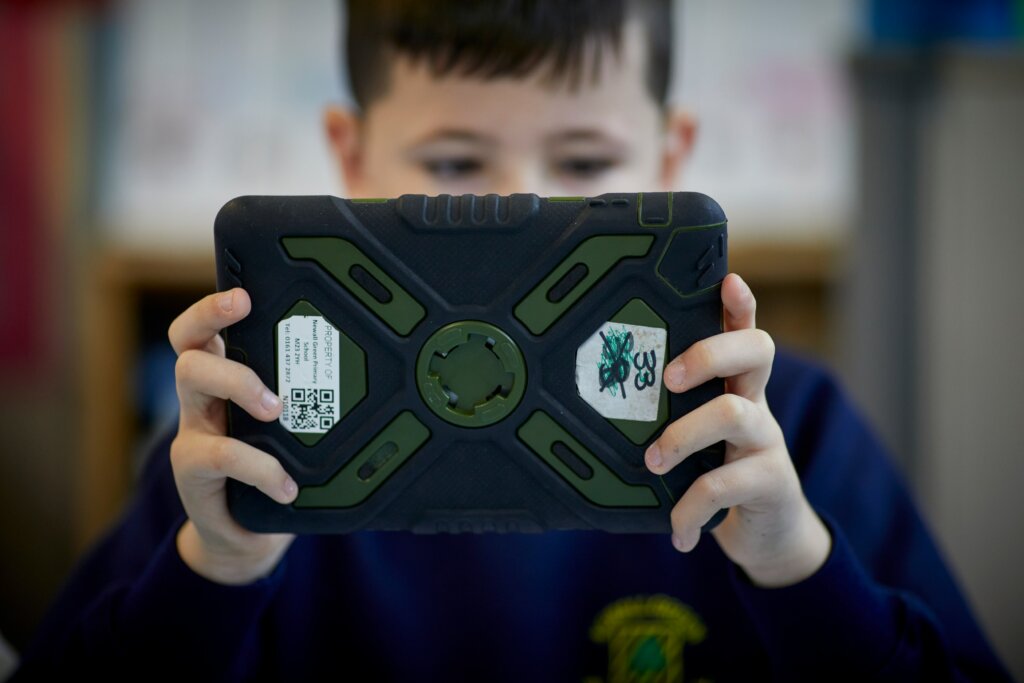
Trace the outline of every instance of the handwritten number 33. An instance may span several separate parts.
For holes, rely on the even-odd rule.
[[[633,359],[633,365],[638,371],[634,379],[634,384],[637,390],[641,390],[654,385],[656,378],[655,371],[657,366],[656,351],[643,352],[643,364],[641,365],[638,361],[640,354],[634,354]]]

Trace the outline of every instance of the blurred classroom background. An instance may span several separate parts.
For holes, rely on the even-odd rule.
[[[731,267],[749,280],[759,300],[759,323],[777,339],[832,366],[887,443],[994,645],[1018,677],[1024,679],[1024,515],[1017,507],[1024,484],[1024,363],[1024,308],[1018,276],[1024,251],[1024,0],[690,0],[676,7],[680,34],[673,99],[693,107],[701,123],[698,144],[683,187],[718,198],[730,218]],[[329,158],[320,120],[323,104],[348,98],[338,56],[340,9],[334,0],[288,3],[283,0],[0,3],[0,605],[0,632],[16,651],[24,646],[76,559],[115,519],[131,492],[140,457],[156,432],[176,426],[175,356],[166,339],[167,326],[189,303],[214,290],[212,220],[222,204],[235,195],[345,193]]]

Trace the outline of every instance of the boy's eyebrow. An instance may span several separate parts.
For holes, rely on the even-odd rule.
[[[431,131],[417,139],[413,144],[413,146],[434,142],[441,140],[455,141],[487,145],[496,145],[496,140],[490,136],[484,135],[471,130],[454,128],[440,128],[435,130]]]

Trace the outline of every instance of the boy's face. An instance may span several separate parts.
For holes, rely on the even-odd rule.
[[[603,51],[599,79],[591,80],[588,62],[579,88],[573,92],[566,84],[548,85],[542,82],[544,66],[523,79],[505,78],[486,80],[478,76],[433,76],[426,67],[400,55],[392,59],[387,89],[373,100],[361,116],[340,107],[329,107],[324,118],[331,147],[344,177],[347,194],[354,197],[390,197],[408,193],[437,194],[533,192],[542,195],[596,195],[606,192],[678,189],[678,171],[691,146],[696,125],[685,111],[663,112],[646,88],[642,29],[633,21],[624,26],[621,59],[609,49]]]

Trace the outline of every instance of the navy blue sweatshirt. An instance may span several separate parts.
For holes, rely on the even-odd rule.
[[[215,680],[292,679],[443,681],[602,681],[899,680],[1009,680],[1009,676],[987,642],[886,452],[826,370],[780,349],[767,388],[768,405],[781,426],[808,498],[832,534],[832,548],[823,566],[805,581],[773,590],[754,586],[707,535],[690,555],[675,551],[667,535],[617,535],[594,531],[563,531],[540,534],[423,535],[401,532],[360,532],[348,536],[299,536],[271,574],[244,586],[223,586],[194,573],[178,555],[174,538],[186,518],[176,490],[168,457],[174,429],[163,435],[150,455],[135,496],[117,524],[84,557],[49,611],[14,677],[82,678],[87,672],[144,679],[153,674]]]

